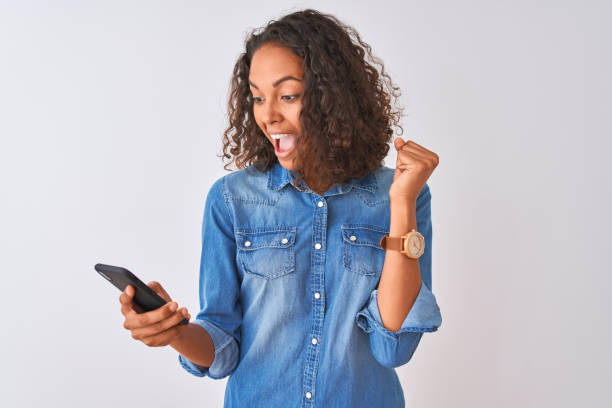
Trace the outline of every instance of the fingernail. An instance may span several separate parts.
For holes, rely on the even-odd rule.
[[[173,312],[177,310],[177,306],[178,307],[176,303],[172,303],[170,306],[170,310]]]
[[[185,317],[189,317],[187,316],[189,315],[187,309],[183,309],[182,313]]]

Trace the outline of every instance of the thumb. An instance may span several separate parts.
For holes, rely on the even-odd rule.
[[[405,144],[404,140],[400,137],[399,137],[394,140],[394,147],[398,150]]]
[[[148,286],[154,290],[158,295],[168,302],[172,301],[172,299],[159,282],[155,281],[151,281],[146,285]]]

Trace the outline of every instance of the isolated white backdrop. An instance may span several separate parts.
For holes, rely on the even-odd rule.
[[[109,1],[3,1],[0,7],[0,136],[2,301],[0,396],[4,407],[117,407],[222,406],[225,382],[191,376],[180,367],[172,347],[150,348],[132,339],[124,327],[116,290],[93,271],[95,262],[124,265],[146,281],[159,280],[179,303],[196,315],[201,220],[205,197],[214,180],[226,173],[219,158],[230,74],[247,32],[287,13],[309,7],[335,15],[358,30],[402,90],[404,136],[438,153],[441,163],[430,178],[434,232],[433,287],[444,318],[438,333],[426,333],[411,361],[398,369],[408,407],[611,407],[611,251],[610,114],[612,110],[611,3],[604,1],[369,1],[299,2]],[[393,148],[386,163],[394,168]]]

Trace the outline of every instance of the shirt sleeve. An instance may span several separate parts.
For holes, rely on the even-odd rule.
[[[205,367],[195,364],[179,353],[178,361],[187,372],[199,377],[207,376],[216,379],[221,379],[231,374],[236,369],[239,358],[240,327],[242,322],[242,310],[239,300],[240,281],[236,264],[236,246],[232,220],[225,199],[224,188],[225,176],[213,183],[206,199],[202,227],[202,246],[199,279],[200,310],[193,323],[200,325],[208,332],[214,345],[214,359],[211,367]]]
[[[426,183],[417,200],[416,206],[417,218],[417,229],[425,238],[425,249],[422,256],[418,258],[422,284],[416,299],[400,328],[396,333],[386,329],[383,325],[377,302],[377,288],[371,292],[369,300],[363,309],[356,314],[356,324],[369,335],[370,348],[376,360],[384,366],[392,368],[401,366],[410,360],[416,349],[424,332],[434,332],[441,324],[441,314],[434,295],[431,290],[432,286],[432,234],[431,211],[431,196],[429,187]]]

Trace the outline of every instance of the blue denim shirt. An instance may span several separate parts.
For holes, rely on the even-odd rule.
[[[425,252],[419,259],[422,282],[421,289],[399,332],[384,329],[377,304],[377,290],[386,252],[379,247],[380,238],[389,232],[390,220],[389,188],[392,182],[394,170],[384,166],[360,179],[333,186],[321,196],[304,184],[295,185],[288,170],[276,163],[268,172],[259,172],[252,166],[223,176],[213,184],[206,198],[202,229],[203,240],[199,281],[200,311],[193,322],[202,326],[210,335],[215,347],[215,356],[211,367],[198,366],[179,354],[179,362],[190,374],[218,379],[228,376],[224,407],[404,407],[402,387],[394,369],[410,360],[424,332],[434,332],[441,324],[441,313],[431,289],[432,233],[429,186],[425,184],[416,202],[417,228],[425,237]]]

